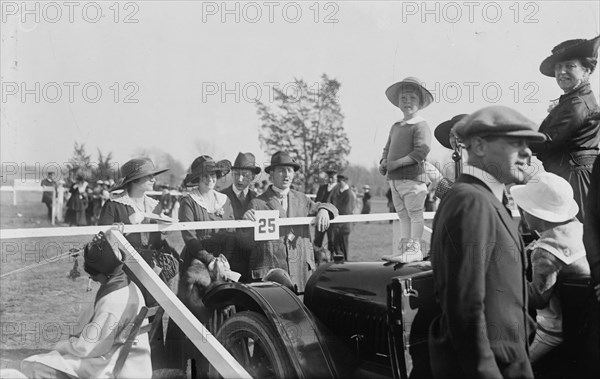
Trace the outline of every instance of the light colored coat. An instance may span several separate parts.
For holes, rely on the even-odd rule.
[[[26,358],[24,362],[37,362],[79,378],[113,378],[113,370],[123,343],[127,338],[133,322],[140,310],[145,304],[140,290],[132,282],[127,286],[119,289],[100,298],[95,305],[84,310],[74,328],[75,335],[66,340],[59,341],[51,352]],[[118,378],[151,378],[152,370],[149,341],[147,333],[137,337],[137,341],[132,347]]]
[[[254,242],[249,261],[249,278],[254,281],[262,279],[271,268],[282,268],[289,273],[293,284],[297,286],[298,292],[303,292],[306,282],[315,269],[314,250],[308,225],[297,225],[293,226],[284,226],[280,227],[279,239],[274,241]],[[280,203],[279,196],[270,186],[265,192],[251,201],[249,208],[256,210],[279,210],[279,218],[314,216],[321,209],[326,209],[330,214],[331,219],[338,216],[338,211],[331,203],[318,203],[311,200],[303,193],[291,189],[288,194],[288,206],[287,215]]]

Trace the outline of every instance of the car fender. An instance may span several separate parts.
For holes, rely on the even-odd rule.
[[[335,339],[320,323],[305,306],[297,295],[287,288],[275,282],[259,282],[250,284],[234,283],[224,283],[213,288],[206,293],[203,299],[205,306],[211,309],[218,309],[234,304],[237,312],[249,310],[264,315],[280,337],[287,351],[289,357],[299,377],[306,378],[346,377],[352,374],[351,367],[351,362],[345,362],[351,354],[344,354],[346,359],[339,359],[338,354],[344,350]]]

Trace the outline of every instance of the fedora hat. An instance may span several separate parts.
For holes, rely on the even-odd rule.
[[[598,36],[590,40],[582,39],[576,39],[564,41],[552,49],[552,55],[543,60],[540,66],[540,72],[544,75],[551,77],[555,77],[554,68],[556,63],[567,60],[579,58],[597,58],[600,44],[600,36]]]
[[[518,206],[528,213],[540,219],[550,222],[562,222],[567,221],[575,217],[579,211],[579,207],[573,197],[573,190],[570,184],[566,180],[559,176],[548,172],[542,172],[530,179],[528,183],[524,185],[514,185],[511,189],[511,195]]]
[[[337,174],[337,173],[339,169],[337,165],[333,162],[330,162],[324,165],[323,172],[324,172],[329,175],[332,175]]]
[[[270,173],[273,168],[279,166],[288,166],[293,167],[294,171],[298,171],[301,167],[289,154],[285,152],[279,151],[272,155],[270,165],[265,168],[265,173]]]
[[[260,173],[261,169],[260,167],[256,165],[256,160],[254,154],[250,153],[244,153],[240,152],[237,156],[231,169],[247,169],[252,171],[256,174]]]
[[[421,103],[420,109],[425,108],[433,102],[433,95],[429,92],[418,78],[414,77],[407,77],[401,81],[394,84],[387,88],[385,92],[388,99],[391,103],[397,107],[399,107],[399,93],[402,91],[415,90],[420,93]]]
[[[454,150],[450,142],[450,135],[452,127],[459,121],[468,114],[461,114],[455,116],[451,119],[443,122],[437,126],[434,132],[434,135],[437,141],[443,146],[449,149]]]
[[[533,142],[543,142],[547,139],[544,134],[538,132],[536,124],[518,112],[508,107],[502,106],[490,106],[481,109],[463,118],[454,125],[452,131],[460,140],[465,141],[474,136],[485,137],[497,136],[498,137],[514,137],[523,138]]]
[[[218,179],[224,176],[231,170],[231,163],[227,160],[222,160],[217,162],[211,157],[207,155],[203,155],[196,158],[189,169],[184,180],[184,185],[187,186],[198,184],[200,177],[207,174],[215,173]]]
[[[168,171],[168,169],[157,169],[150,158],[135,158],[128,161],[120,168],[120,173],[121,178],[119,180],[111,190],[112,191],[125,188],[127,184],[135,180],[151,175],[158,175],[164,172]]]

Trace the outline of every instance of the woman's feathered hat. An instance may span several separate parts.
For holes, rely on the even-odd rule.
[[[565,41],[556,46],[552,50],[552,55],[543,60],[540,66],[540,72],[544,75],[551,77],[555,77],[554,68],[556,63],[567,60],[579,58],[597,58],[600,45],[600,36],[598,36],[589,40],[583,39],[574,39]]]

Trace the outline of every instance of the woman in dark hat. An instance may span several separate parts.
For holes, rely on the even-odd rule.
[[[531,145],[532,150],[542,162],[546,171],[556,174],[569,181],[574,191],[575,199],[579,206],[580,211],[576,217],[583,222],[584,211],[583,202],[587,195],[593,162],[598,154],[598,145],[600,141],[600,111],[589,82],[589,78],[596,66],[600,41],[600,36],[590,40],[578,39],[564,41],[552,50],[552,55],[546,58],[540,66],[541,73],[547,76],[556,78],[556,82],[564,93],[558,100],[557,104],[549,110],[549,114],[541,125],[539,131],[547,136],[546,142]]]
[[[169,169],[157,169],[149,158],[134,158],[124,164],[121,169],[121,178],[110,191],[124,190],[119,194],[114,196],[105,203],[101,211],[98,223],[100,225],[111,225],[117,223],[137,225],[151,222],[149,218],[160,213],[158,201],[146,195],[146,191],[152,191],[155,183],[155,177]],[[151,249],[159,249],[161,244],[160,233],[131,233],[125,236],[135,249],[142,254],[147,261],[152,258],[144,255],[144,251]]]
[[[86,210],[88,206],[87,188],[88,184],[83,175],[77,174],[75,183],[72,184],[69,190],[70,194],[69,200],[67,202],[67,210],[65,220],[71,226],[87,226],[86,214]]]
[[[180,276],[177,295],[185,306],[203,323],[207,322],[211,314],[203,306],[202,297],[211,283],[225,280],[228,263],[224,256],[234,253],[235,247],[235,231],[223,229],[181,230],[185,246],[181,254],[182,261],[179,272]],[[218,179],[226,175],[232,169],[229,161],[225,160],[217,162],[210,156],[202,155],[194,160],[182,184],[190,190],[180,198],[179,221],[184,222],[213,221],[234,220],[234,213],[229,199],[226,195],[216,191],[215,186]],[[172,366],[185,368],[187,358],[196,351],[179,327],[173,323],[169,323],[166,340],[166,344]]]

